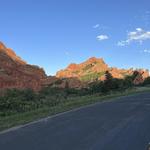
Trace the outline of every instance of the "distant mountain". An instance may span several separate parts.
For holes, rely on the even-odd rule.
[[[93,78],[100,77],[105,71],[109,69],[107,63],[106,65],[104,61],[102,61],[104,60],[100,58],[100,59],[93,57],[84,62],[80,64],[76,64],[74,63],[69,65],[66,69],[58,71],[56,74],[56,77],[61,78],[65,78],[74,77],[78,78],[82,80],[86,80],[86,77],[88,81],[88,77],[91,77],[91,80],[93,76]]]
[[[72,77],[77,78],[82,81],[85,82],[90,82],[98,80],[103,80],[105,79],[105,75],[104,75],[106,71],[109,71],[112,75],[114,78],[118,78],[122,79],[133,74],[135,70],[131,68],[132,69],[120,69],[112,67],[110,67],[106,64],[102,58],[97,58],[93,57],[91,58],[90,58],[84,62],[80,64],[74,64],[74,63],[69,65],[66,69],[58,71],[56,74],[56,77],[61,78],[70,78]],[[141,69],[137,69],[138,72],[142,75],[143,79],[147,78],[149,75],[149,71],[147,70]]]

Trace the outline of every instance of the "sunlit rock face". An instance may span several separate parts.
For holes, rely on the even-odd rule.
[[[108,71],[112,74],[113,78],[123,79],[127,76],[132,76],[135,70],[134,69],[119,69],[114,67],[110,67],[106,64],[102,58],[98,58],[92,57],[90,58],[84,62],[79,64],[75,64],[73,63],[69,65],[66,69],[58,71],[56,74],[56,77],[61,78],[76,78],[80,80],[81,81],[86,82],[90,82],[100,80],[102,81],[105,80],[105,72]],[[149,71],[147,70],[141,69],[137,69],[136,71],[140,72],[139,73],[140,78],[135,80],[134,82],[135,84],[139,84],[143,82],[145,78],[147,78],[149,75]]]
[[[75,77],[82,79],[82,77],[86,76],[91,75],[91,76],[95,74],[95,75],[98,79],[102,79],[105,71],[109,70],[110,72],[113,76],[114,77],[119,78],[123,78],[123,75],[120,73],[124,71],[122,70],[120,70],[116,68],[109,68],[109,67],[104,61],[102,58],[98,58],[92,57],[90,58],[84,62],[80,64],[70,64],[66,69],[58,71],[56,74],[56,77],[62,78]]]
[[[46,75],[43,69],[36,66],[30,65],[28,64],[18,56],[16,55],[14,51],[8,48],[1,42],[0,43],[0,89],[16,88],[21,89],[30,88],[36,91],[40,90],[41,88],[41,83],[42,79],[46,77]]]
[[[98,58],[92,57],[85,61],[85,62],[78,64],[73,63],[69,65],[66,69],[58,71],[56,75],[57,76],[47,76],[42,68],[41,68],[37,66],[28,64],[28,63],[23,60],[18,56],[15,53],[12,49],[8,48],[1,42],[0,43],[0,89],[12,89],[10,88],[24,89],[29,88],[35,90],[33,91],[38,91],[47,86],[63,88],[69,87],[70,88],[82,88],[87,87],[88,83],[99,80],[105,80],[105,72],[108,71],[111,73],[114,78],[118,78],[122,79],[129,75],[133,74],[135,70],[133,69],[124,69],[112,68],[107,65],[102,58]],[[134,81],[134,84],[138,84],[143,82],[145,78],[146,78],[150,75],[149,74],[148,70],[138,69],[139,74]]]
[[[107,69],[108,71],[108,65],[106,64],[105,63],[102,58],[98,59],[100,58],[91,57],[93,58],[90,58],[86,61],[80,64],[70,64],[66,69],[58,71],[56,74],[56,77],[62,78],[71,77],[75,77],[79,78],[85,75],[92,73],[96,73],[105,72]]]

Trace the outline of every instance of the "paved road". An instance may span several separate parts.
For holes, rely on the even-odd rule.
[[[6,133],[0,134],[0,150],[146,150],[147,145],[150,141],[150,93],[145,93],[141,94],[138,94],[134,96],[124,97],[112,102],[101,103],[74,111],[57,116],[50,119],[45,119],[45,121],[40,122],[28,125],[22,128],[12,131]]]

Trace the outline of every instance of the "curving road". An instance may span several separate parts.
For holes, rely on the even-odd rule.
[[[90,106],[65,113],[56,116],[51,118],[44,119],[41,121],[27,125],[21,128],[0,134],[0,150],[146,150],[147,145],[150,141],[150,93],[145,93],[132,96],[123,97],[111,102],[99,103]]]

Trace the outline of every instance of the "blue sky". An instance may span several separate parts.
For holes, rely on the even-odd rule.
[[[111,66],[115,66],[121,68],[127,68],[131,67],[138,68],[146,68],[150,69],[150,4],[149,0],[21,0],[0,0],[1,7],[0,12],[0,41],[4,42],[9,47],[15,50],[16,53],[29,63],[38,65],[44,68],[47,74],[53,74],[60,69],[64,68],[72,62],[79,63],[92,56],[101,57]]]

